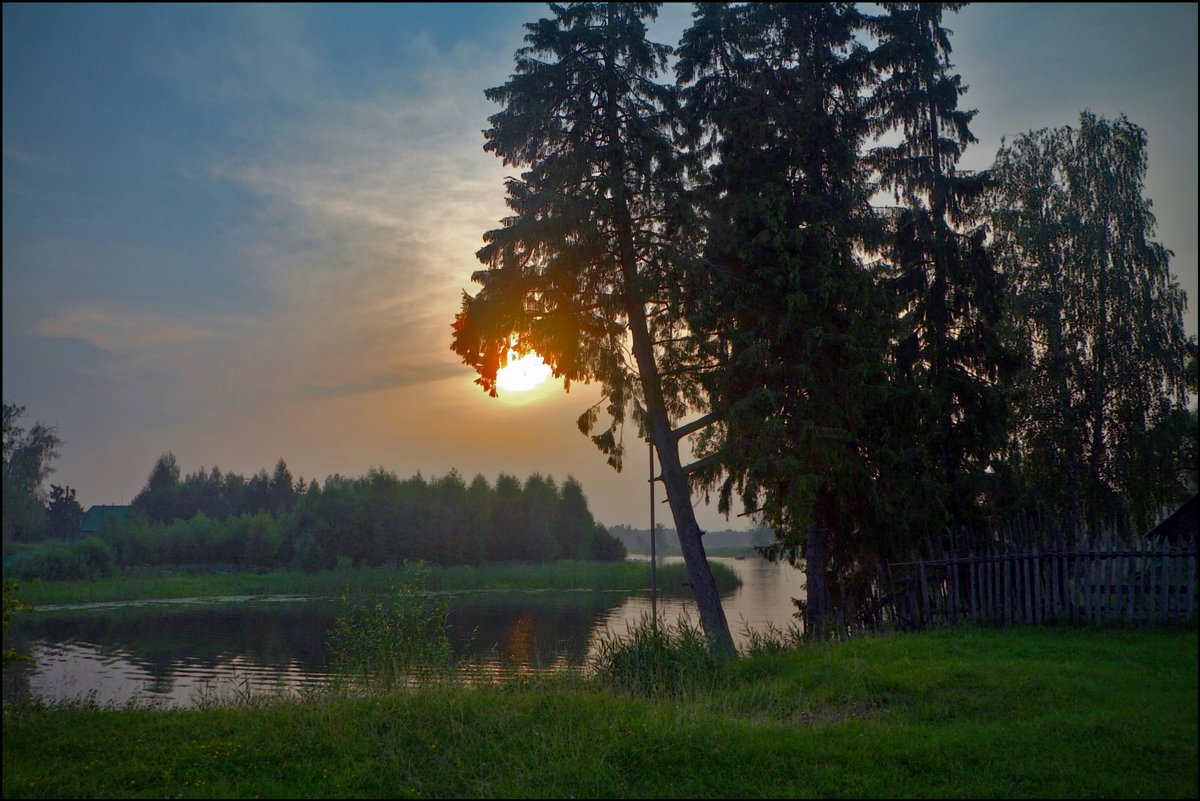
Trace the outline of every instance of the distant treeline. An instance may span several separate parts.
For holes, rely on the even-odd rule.
[[[404,479],[378,468],[355,480],[332,475],[323,483],[294,481],[282,459],[271,476],[264,471],[247,480],[236,474],[202,470],[182,478],[172,454],[159,458],[144,489],[135,497],[128,517],[106,516],[99,535],[72,545],[53,543],[24,553],[6,565],[5,573],[19,578],[82,578],[106,574],[112,566],[221,564],[256,568],[329,569],[340,563],[364,566],[398,565],[405,560],[419,559],[443,565],[476,565],[495,561],[618,560],[625,557],[625,546],[594,520],[580,485],[571,477],[561,484],[535,473],[522,482],[512,475],[500,474],[494,485],[479,474],[468,485],[456,471],[428,480],[419,475]]]
[[[706,549],[765,547],[776,541],[772,529],[760,526],[753,529],[741,531],[732,530],[710,531],[704,533],[703,542]],[[633,528],[626,525],[616,525],[609,528],[609,532],[621,542],[628,552],[649,554],[650,550],[650,530]],[[662,554],[680,554],[681,550],[675,528],[666,528],[661,524],[657,527],[656,552]]]

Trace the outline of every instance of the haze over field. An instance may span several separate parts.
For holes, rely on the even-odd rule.
[[[488,116],[499,110],[482,92],[507,80],[527,22],[546,14],[544,5],[485,5],[142,7],[5,5],[3,13],[3,386],[5,399],[27,406],[28,418],[56,425],[64,442],[53,481],[74,486],[83,505],[131,501],[160,453],[171,449],[186,473],[204,465],[250,474],[282,457],[296,476],[360,475],[376,464],[400,474],[546,474],[578,478],[599,521],[646,527],[646,457],[634,445],[625,473],[615,474],[574,423],[598,395],[592,386],[553,386],[487,398],[449,348],[450,328],[484,233],[503,216],[503,165],[481,149]],[[979,110],[962,169],[987,168],[1002,140],[1035,128],[1075,124],[1082,108],[1112,118],[1123,112],[1148,133],[1150,165],[1146,194],[1154,201],[1159,241],[1176,253],[1171,268],[1188,294],[1187,333],[1197,334],[1197,11],[1195,5],[973,5],[949,19],[956,67],[971,88],[962,105]],[[672,45],[689,22],[690,6],[666,6],[652,34]],[[749,525],[706,510],[700,522],[713,529]]]

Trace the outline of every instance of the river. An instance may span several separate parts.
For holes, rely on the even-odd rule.
[[[33,661],[5,668],[3,694],[5,702],[33,697],[53,701],[91,698],[102,705],[145,704],[184,707],[270,692],[296,693],[325,684],[331,676],[326,638],[341,608],[339,599],[307,596],[270,596],[49,606],[13,616],[3,643],[33,657]],[[467,647],[484,663],[521,671],[584,666],[603,637],[618,636],[651,611],[650,591],[547,591],[449,593],[451,639],[458,648]],[[738,647],[745,646],[749,630],[765,631],[768,626],[787,627],[793,620],[793,598],[803,596],[801,574],[793,568],[751,556],[743,559],[715,557],[738,573],[743,585],[721,599]],[[660,619],[671,624],[683,617],[697,622],[694,603],[677,597],[658,597]]]

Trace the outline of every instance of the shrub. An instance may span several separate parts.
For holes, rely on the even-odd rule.
[[[99,578],[111,574],[115,562],[112,550],[106,543],[96,537],[89,537],[85,540],[69,545],[59,542],[50,542],[20,553],[5,566],[5,574],[13,578],[25,580],[39,579],[46,580],[62,580]]]
[[[115,565],[115,557],[112,548],[100,538],[95,536],[90,536],[71,546],[77,553],[84,574],[81,578],[96,578],[111,575]]]

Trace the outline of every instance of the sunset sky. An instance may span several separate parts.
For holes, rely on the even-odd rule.
[[[283,457],[296,477],[357,476],[378,465],[400,474],[530,474],[578,478],[599,521],[647,526],[646,446],[633,443],[626,473],[616,474],[575,426],[575,418],[599,396],[593,386],[553,386],[491,400],[450,350],[450,327],[485,232],[504,214],[502,164],[482,149],[487,117],[499,110],[482,92],[507,80],[527,22],[547,14],[542,5],[250,6],[3,5],[3,398],[28,408],[22,422],[54,424],[63,442],[52,482],[73,486],[82,505],[129,502],[142,487],[157,456],[170,449],[186,474],[202,466],[251,474]],[[970,89],[962,104],[980,111],[962,168],[989,166],[1003,137],[1076,122],[1082,108],[1112,118],[1123,112],[1149,133],[1148,191],[1158,219],[1158,240],[1175,252],[1172,269],[1188,295],[1187,332],[1197,334],[1197,5],[986,5],[948,15],[956,69]],[[651,37],[673,45],[690,20],[691,5],[665,6]],[[702,509],[701,524],[711,529],[748,525]]]

